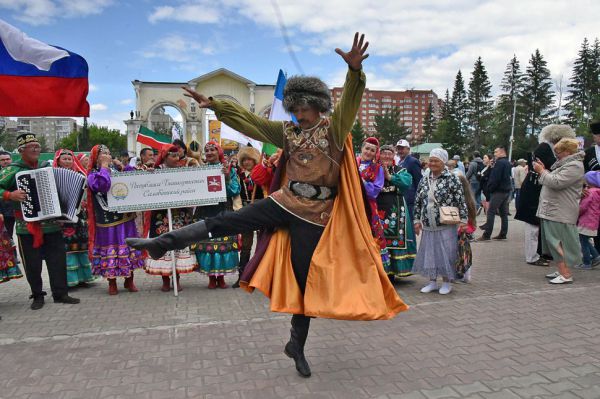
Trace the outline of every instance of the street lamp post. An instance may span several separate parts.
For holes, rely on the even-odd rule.
[[[516,111],[516,103],[517,101],[515,93],[513,91],[513,112],[512,116],[511,133],[509,143],[509,151],[508,158],[510,162],[512,159],[512,154],[514,138],[515,121]]]

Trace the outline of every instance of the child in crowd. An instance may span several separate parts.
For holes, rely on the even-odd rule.
[[[596,237],[600,222],[600,172],[596,171],[591,171],[585,174],[585,180],[588,187],[586,195],[581,199],[579,213],[579,217],[577,225],[579,234],[583,259],[583,263],[575,267],[579,269],[588,270],[600,264],[600,255],[590,241],[591,237]]]
[[[456,276],[458,280],[468,284],[471,280],[472,252],[471,250],[470,241],[474,239],[473,234],[476,230],[476,221],[477,209],[473,193],[472,194],[470,183],[463,174],[458,176],[464,191],[468,214],[468,221],[466,226],[461,228],[459,226],[458,235],[458,246],[459,254],[456,265]]]

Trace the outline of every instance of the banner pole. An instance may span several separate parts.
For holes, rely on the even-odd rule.
[[[172,262],[172,276],[171,280],[172,280],[174,296],[178,297],[177,281],[176,264],[175,250],[173,250],[169,252],[171,252]],[[171,208],[167,208],[168,218],[169,232],[173,231],[172,217],[172,213]]]

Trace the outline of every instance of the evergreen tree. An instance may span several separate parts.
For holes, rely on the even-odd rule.
[[[381,115],[375,116],[375,124],[379,140],[381,145],[388,144],[394,145],[400,138],[405,138],[409,131],[403,124],[400,118],[400,111],[397,107],[392,109],[388,109]]]
[[[537,48],[535,52],[531,57],[525,74],[523,94],[523,102],[527,129],[530,135],[537,135],[541,129],[549,122],[549,116],[552,112],[552,107],[554,96],[550,74],[547,63]]]
[[[462,154],[466,143],[466,134],[465,136],[467,117],[467,94],[465,90],[464,82],[461,71],[459,70],[455,79],[452,95],[445,111],[449,116],[440,124],[441,130],[438,128],[438,137],[441,141],[445,149],[451,154]]]
[[[475,63],[469,84],[467,105],[467,109],[469,148],[471,150],[480,149],[486,138],[489,132],[489,126],[491,121],[493,108],[493,102],[491,98],[491,84],[480,56]]]
[[[520,68],[520,64],[515,55],[507,65],[500,87],[502,91],[498,98],[494,112],[494,118],[493,122],[492,137],[487,146],[490,150],[500,145],[508,147],[512,125],[513,111],[515,111],[515,125],[513,149],[513,153],[520,153],[530,151],[525,146],[525,141],[526,129],[522,94],[523,90],[524,78]],[[516,111],[514,101],[516,97]],[[522,149],[517,152],[517,148]]]
[[[356,119],[351,131],[353,146],[354,153],[359,153],[363,141],[364,141],[365,137],[365,133],[361,123],[359,119]]]
[[[582,124],[587,124],[591,118],[594,111],[598,95],[597,91],[598,87],[599,72],[594,49],[590,47],[587,38],[585,38],[578,53],[578,55],[574,63],[571,81],[568,87],[569,91],[567,98],[568,119],[570,124],[574,126]]]
[[[600,40],[596,37],[594,44],[592,52],[593,56],[593,62],[595,69],[594,73],[595,79],[594,83],[592,87],[591,110],[592,116],[592,120],[600,120]]]
[[[436,121],[433,109],[432,103],[430,102],[427,109],[423,124],[424,138],[425,142],[430,142],[434,135],[434,131],[436,130]]]

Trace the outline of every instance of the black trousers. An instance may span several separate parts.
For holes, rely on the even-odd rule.
[[[53,298],[59,298],[67,294],[67,282],[65,245],[62,232],[48,233],[44,235],[44,244],[39,248],[33,249],[33,236],[26,234],[18,234],[19,248],[27,278],[33,297],[37,297],[42,296],[43,290],[41,272],[42,274],[42,259],[46,260],[52,294]]]
[[[5,216],[4,219],[4,223],[10,238],[14,237],[13,236],[15,223],[15,218],[13,217],[9,217]]]
[[[248,233],[265,228],[273,228],[280,227],[289,229],[291,244],[291,261],[295,277],[302,293],[304,294],[311,258],[324,230],[324,227],[307,222],[290,213],[281,207],[271,199],[267,198],[257,201],[234,212],[222,212],[216,216],[205,219],[207,229],[213,236],[218,237],[242,233]]]

